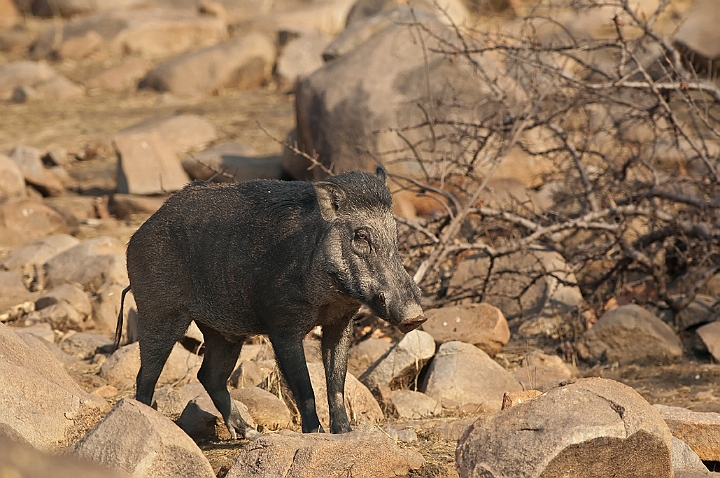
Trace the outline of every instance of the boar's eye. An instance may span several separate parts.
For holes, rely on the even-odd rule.
[[[370,236],[367,230],[363,229],[356,229],[354,239],[359,248],[370,250],[371,246]]]

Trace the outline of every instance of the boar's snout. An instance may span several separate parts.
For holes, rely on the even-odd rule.
[[[405,320],[398,324],[398,329],[404,333],[407,333],[415,329],[427,320],[427,317],[420,315],[413,318]]]

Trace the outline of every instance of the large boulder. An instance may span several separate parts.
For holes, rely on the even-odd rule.
[[[0,426],[0,468],[4,476],[12,477],[31,478],[129,478],[130,475],[114,472],[105,467],[92,464],[72,457],[60,456],[48,453],[44,453],[26,444],[2,437],[2,431]]]
[[[3,385],[0,390],[0,427],[9,430],[39,450],[54,452],[60,451],[72,443],[88,429],[108,407],[104,400],[86,393],[72,380],[63,367],[43,344],[42,340],[30,334],[19,335],[4,324],[0,324],[0,381]]]
[[[276,434],[263,436],[242,450],[226,475],[227,478],[253,477],[274,478],[295,478],[315,476],[346,476],[374,478],[402,476],[420,468],[425,461],[417,451],[400,448],[385,434],[379,431],[369,432],[353,432],[342,434],[302,434],[284,430]]]
[[[255,179],[281,179],[284,175],[284,171],[280,157],[272,156],[258,156],[254,149],[243,143],[232,142],[217,144],[201,152],[189,155],[182,160],[182,166],[192,179],[209,180],[216,182],[240,182]]]
[[[140,86],[152,88],[159,91],[165,91],[180,95],[193,96],[206,95],[226,89],[249,89],[260,85],[269,80],[276,53],[275,46],[271,39],[261,33],[249,33],[227,41],[172,57],[156,65],[143,79]]]
[[[714,321],[697,328],[696,333],[705,345],[707,349],[716,361],[720,359],[720,321]]]
[[[461,407],[465,410],[476,411],[496,411],[501,409],[503,396],[505,392],[522,390],[521,384],[501,366],[480,349],[470,344],[454,341],[441,345],[431,363],[424,381],[421,387],[421,391],[441,402],[444,408],[454,408]]]
[[[49,259],[53,256],[63,251],[80,243],[78,239],[68,234],[52,234],[26,243],[14,249],[4,257],[0,263],[0,268],[8,270],[21,270],[26,267],[41,266]]]
[[[51,234],[67,234],[69,230],[67,223],[62,215],[39,200],[27,197],[29,198],[12,198],[0,203],[0,243],[5,247],[15,247]]]
[[[110,469],[130,474],[136,478],[146,477],[151,478],[186,476],[213,478],[215,474],[207,459],[192,439],[170,420],[151,408],[131,399],[121,399],[109,414],[95,427],[69,449],[66,454],[98,463]]]
[[[163,140],[173,147],[177,155],[192,150],[198,150],[217,139],[217,132],[215,126],[208,120],[198,115],[190,114],[180,114],[178,115],[164,115],[151,117],[121,130],[118,135],[133,133],[150,133],[157,132]]]
[[[647,310],[635,303],[618,307],[603,314],[593,327],[583,334],[578,344],[578,352],[581,358],[594,361],[617,362],[623,363],[649,361],[667,361],[681,357],[683,352],[682,343],[671,327]]]
[[[455,269],[449,283],[448,292],[449,297],[466,298],[476,296],[483,290],[482,301],[499,308],[507,319],[519,317],[553,319],[566,317],[570,314],[576,313],[583,300],[575,277],[566,261],[557,252],[533,251],[531,252],[519,252],[500,257],[492,261],[488,257],[472,256],[460,262]],[[548,336],[553,333],[555,329],[547,329]],[[475,299],[462,299],[466,301]]]
[[[510,332],[507,321],[502,313],[498,308],[486,303],[473,303],[450,306],[424,311],[428,319],[423,325],[423,330],[429,333],[439,344],[451,341],[461,341],[471,343],[493,357],[510,339]]]
[[[112,139],[119,158],[118,169],[117,192],[127,194],[151,195],[177,191],[190,182],[189,178],[182,168],[173,145],[162,137],[158,131],[139,131],[132,130],[119,133]]]
[[[22,171],[25,181],[34,187],[46,196],[58,196],[65,192],[65,188],[59,178],[49,170],[44,167],[41,159],[43,155],[42,151],[36,148],[21,145],[14,148],[10,151],[9,156]]]
[[[20,168],[12,159],[5,155],[0,153],[0,199],[6,199],[12,197],[23,197],[26,195],[24,174]]]
[[[658,412],[630,387],[607,379],[589,378],[554,389],[536,398],[493,415],[482,417],[469,428],[459,442],[456,454],[457,468],[461,477],[513,478],[518,477],[558,478],[569,476],[583,478],[615,476],[671,478],[673,474],[672,459],[672,435]]]
[[[225,22],[221,19],[170,9],[156,9],[130,10],[120,9],[78,17],[58,25],[54,23],[42,32],[32,48],[31,55],[34,59],[49,58],[61,54],[71,52],[74,59],[80,59],[96,51],[102,54],[118,57],[126,55],[137,55],[149,59],[157,59],[180,53],[195,48],[211,45],[226,38],[227,30]],[[87,48],[88,41],[93,44],[93,48]]]
[[[701,412],[696,412],[685,408],[659,405],[653,405],[669,427],[672,435],[685,442],[700,459],[706,461],[720,461],[720,417],[719,413]]]
[[[450,120],[479,124],[498,121],[509,104],[515,106],[523,103],[524,95],[499,61],[488,55],[479,55],[474,59],[492,82],[478,81],[477,75],[462,57],[451,58],[435,51],[446,49],[440,39],[451,44],[458,40],[455,30],[443,25],[432,16],[419,17],[422,28],[413,27],[414,15],[406,8],[405,13],[343,55],[327,63],[298,84],[296,97],[297,135],[299,148],[310,154],[317,154],[321,163],[336,172],[358,169],[372,170],[379,159],[390,172],[416,178],[439,177],[440,169],[447,167],[446,157],[453,155],[460,163],[473,160],[447,139],[456,132],[443,121]],[[408,144],[420,145],[415,151],[421,158],[416,158]],[[325,175],[318,167],[311,173],[318,177]],[[482,102],[482,108],[464,107]],[[500,95],[508,98],[503,102],[496,100]],[[475,158],[480,165],[485,158]],[[425,126],[404,129],[416,125]]]
[[[84,241],[53,256],[45,262],[43,266],[47,287],[55,287],[65,283],[78,283],[87,291],[95,291],[108,284],[127,284],[128,282],[125,264],[125,245],[117,239],[105,236],[101,236]]]
[[[27,61],[23,60],[0,65],[0,99],[7,100],[11,98],[15,101],[23,101],[30,97],[49,100],[63,100],[75,98],[84,94],[84,90],[57,72],[46,63]],[[25,92],[20,94],[17,92]]]

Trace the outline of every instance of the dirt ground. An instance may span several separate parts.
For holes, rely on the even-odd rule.
[[[294,125],[293,96],[268,88],[249,92],[229,92],[220,96],[197,99],[177,98],[148,91],[102,94],[62,103],[46,102],[33,102],[25,104],[3,104],[0,116],[0,152],[6,153],[15,146],[21,144],[45,148],[52,144],[58,145],[73,153],[80,154],[90,146],[98,154],[92,159],[72,162],[68,168],[70,174],[78,183],[81,192],[103,195],[110,194],[115,187],[116,161],[110,145],[110,137],[118,130],[154,115],[165,114],[190,113],[201,115],[214,123],[218,132],[218,142],[237,141],[247,143],[263,155],[280,154],[282,147],[258,128],[258,122],[279,138],[283,138]],[[582,376],[602,376],[620,381],[634,388],[650,402],[685,407],[698,411],[720,412],[720,368],[698,344],[694,334],[688,334],[685,338],[686,352],[684,359],[672,364],[655,364],[623,366],[609,365],[591,367],[582,363],[577,364]],[[439,438],[431,432],[420,431],[416,442],[406,445],[421,452],[427,460],[426,466],[411,476],[422,477],[453,476],[455,441]],[[82,239],[110,234],[126,242],[144,218],[138,217],[128,221],[110,220],[80,227],[79,235]],[[244,442],[215,441],[200,444],[213,466],[222,475]],[[503,356],[507,363],[516,365],[529,347],[537,347],[555,354],[557,345],[549,342],[531,344],[514,338],[503,350]],[[81,70],[74,69],[68,76],[83,74]]]

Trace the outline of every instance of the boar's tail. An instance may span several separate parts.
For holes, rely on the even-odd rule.
[[[127,286],[121,293],[121,299],[119,313],[115,335],[114,347],[113,351],[118,350],[119,346],[122,337],[123,319],[123,315],[124,302],[127,292],[131,290],[131,286]]]

